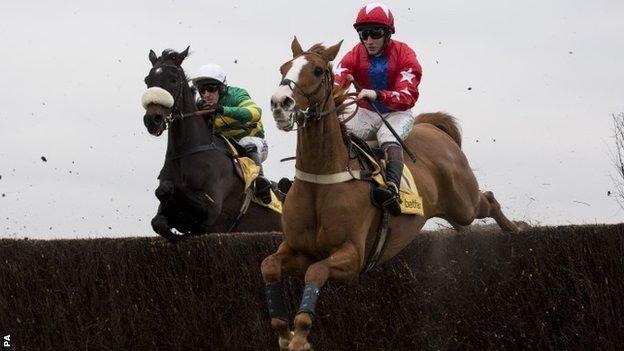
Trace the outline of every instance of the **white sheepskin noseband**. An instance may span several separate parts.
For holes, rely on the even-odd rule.
[[[174,103],[174,99],[172,95],[166,90],[159,87],[150,87],[143,95],[141,101],[144,108],[151,104],[157,104],[163,106],[167,108],[171,108]]]

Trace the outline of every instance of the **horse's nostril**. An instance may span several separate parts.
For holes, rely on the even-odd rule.
[[[156,115],[153,120],[155,124],[161,124],[163,121],[163,117],[160,115]]]
[[[289,110],[293,105],[294,107],[294,99],[291,98],[287,96],[282,102],[282,107],[283,105],[284,109]]]

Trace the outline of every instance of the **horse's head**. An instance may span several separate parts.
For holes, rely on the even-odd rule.
[[[189,46],[183,52],[179,53],[170,49],[164,50],[161,56],[158,58],[154,51],[150,49],[149,58],[153,66],[144,80],[148,88],[142,98],[142,104],[146,111],[144,118],[144,123],[149,133],[157,136],[161,135],[167,126],[167,119],[173,111],[179,110],[179,102],[185,89],[190,89],[181,64],[187,56],[189,51]]]
[[[295,119],[305,119],[316,115],[331,98],[331,94],[333,82],[333,76],[330,62],[335,58],[339,51],[342,41],[328,49],[318,43],[305,52],[295,37],[291,45],[293,59],[283,64],[280,68],[282,80],[277,90],[271,97],[271,108],[278,128],[288,131],[293,128]]]

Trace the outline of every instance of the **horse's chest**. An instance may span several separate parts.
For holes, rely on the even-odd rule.
[[[226,176],[217,173],[211,168],[207,158],[201,156],[205,153],[199,153],[182,161],[179,173],[181,183],[191,189],[199,189],[205,187],[206,183],[213,183],[219,180],[220,176]]]
[[[334,251],[334,249],[340,247],[344,241],[344,239],[340,240],[339,238],[330,236],[325,234],[322,229],[312,229],[314,230],[301,231],[302,235],[293,236],[286,239],[289,246],[296,251],[300,252],[304,252],[313,256],[320,258],[326,257]]]
[[[326,213],[314,213],[307,216],[301,216],[295,220],[284,226],[284,233],[287,243],[295,250],[309,253],[316,256],[325,256],[333,251],[333,249],[341,246],[347,239],[348,234],[352,226],[345,222],[343,216],[334,213],[330,216]]]
[[[295,250],[309,253],[316,256],[325,256],[344,244],[362,225],[361,216],[354,215],[353,211],[364,201],[368,201],[367,185],[363,184],[364,192],[356,192],[356,186],[349,186],[345,183],[338,184],[330,188],[324,188],[312,190],[306,187],[300,187],[297,182],[288,194],[284,207],[282,221],[285,241]]]

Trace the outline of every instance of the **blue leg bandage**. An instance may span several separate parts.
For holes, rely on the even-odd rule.
[[[276,281],[278,282],[273,282],[266,285],[266,291],[267,303],[269,311],[271,318],[277,318],[285,321],[289,321],[289,316],[288,311],[284,303],[282,293],[282,286],[281,281]]]
[[[306,283],[304,290],[302,299],[300,307],[298,313],[304,312],[314,316],[315,312],[316,304],[320,291],[320,289],[313,283]]]

